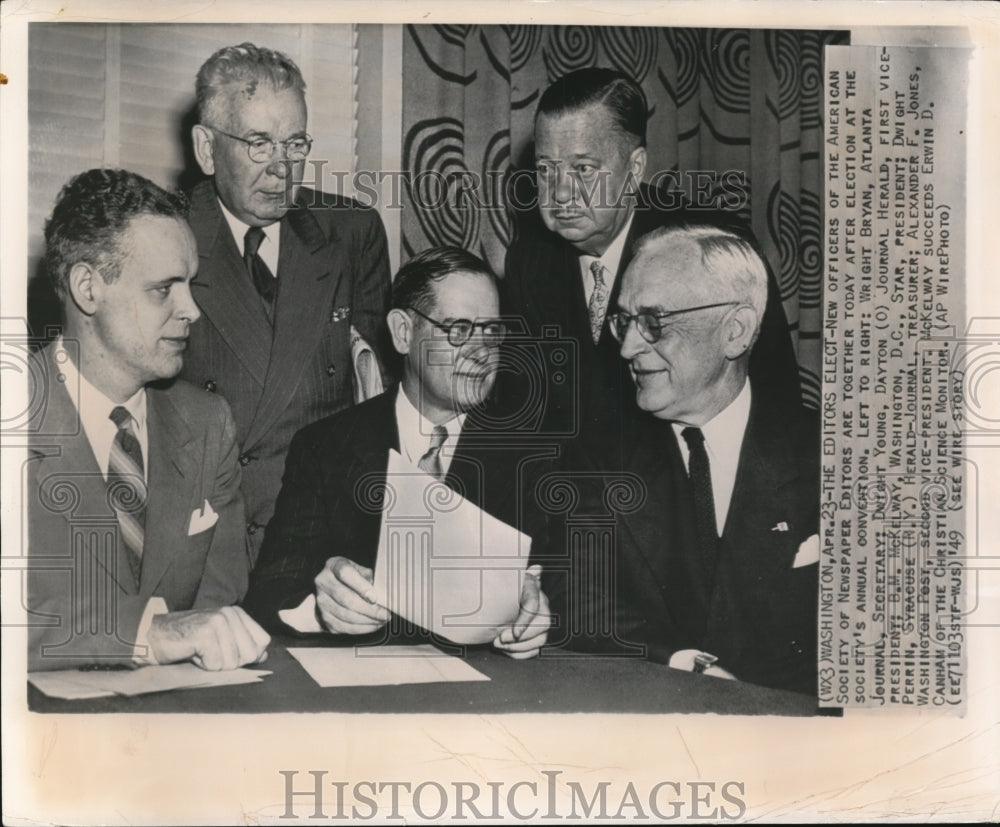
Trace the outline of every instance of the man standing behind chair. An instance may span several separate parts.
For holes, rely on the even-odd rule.
[[[565,556],[550,561],[549,570],[568,567],[570,578],[549,587],[557,613],[577,624],[566,645],[598,651],[616,651],[623,643],[644,645],[648,657],[682,668],[732,675],[754,683],[807,692],[816,692],[819,436],[816,413],[795,405],[782,406],[758,394],[746,377],[766,304],[765,265],[747,241],[712,226],[658,229],[640,240],[609,322],[634,380],[642,425],[625,441],[617,468],[581,451],[569,464],[585,489],[599,479],[598,489],[623,471],[642,481],[644,503],[615,517],[614,577],[603,579],[592,573],[607,570],[586,557],[588,549],[568,543]],[[610,618],[613,634],[592,637],[585,630],[606,627]],[[600,499],[603,491],[587,489],[580,496]]]
[[[495,517],[513,526],[524,510],[522,479],[528,458],[513,450],[504,433],[495,433],[480,410],[493,385],[497,368],[497,351],[504,334],[495,279],[485,262],[462,249],[445,247],[424,251],[401,268],[394,282],[388,324],[393,344],[404,362],[400,387],[303,429],[293,441],[276,510],[244,607],[266,627],[280,631],[290,628],[353,635],[379,632],[390,616],[369,598],[383,518],[357,487],[365,479],[386,478],[390,450],[399,451],[408,462],[440,480]],[[496,638],[495,645],[515,657],[531,657],[543,646],[549,623],[547,604],[536,577],[526,576],[520,616]],[[308,601],[303,622],[295,622],[284,610],[294,610],[315,594],[315,610]]]
[[[189,288],[198,264],[194,240],[186,221],[186,202],[127,171],[97,169],[81,174],[64,187],[45,230],[45,265],[63,305],[64,334],[34,358],[32,399],[43,400],[34,422],[24,493],[28,506],[28,550],[29,666],[30,670],[68,668],[86,664],[162,663],[189,660],[209,669],[232,668],[262,659],[269,638],[236,604],[246,591],[250,566],[243,528],[243,507],[232,418],[227,403],[183,382],[166,383],[179,373],[190,328],[200,315]]]
[[[218,50],[202,65],[197,77],[198,124],[192,130],[195,156],[203,172],[212,178],[192,190],[190,222],[197,241],[200,268],[192,291],[204,317],[194,327],[182,377],[228,399],[236,421],[251,550],[255,560],[280,487],[285,458],[292,436],[302,427],[353,403],[351,333],[354,328],[380,357],[390,284],[385,232],[378,214],[348,199],[301,187],[305,159],[311,149],[302,76],[297,66],[281,53],[247,43]]]
[[[539,102],[534,129],[538,208],[543,227],[533,215],[521,214],[518,235],[507,252],[502,290],[503,315],[522,317],[531,336],[542,337],[545,326],[557,326],[561,335],[578,342],[576,382],[548,380],[547,430],[564,434],[573,424],[599,423],[609,435],[617,431],[618,416],[635,410],[634,387],[605,321],[608,308],[614,308],[635,241],[655,228],[693,222],[726,226],[746,234],[735,214],[666,201],[678,195],[658,192],[641,183],[647,170],[647,102],[641,87],[626,75],[607,68],[585,68],[563,76],[546,89]],[[760,391],[797,402],[800,398],[797,365],[777,283],[769,276],[767,304],[760,337],[750,368],[751,379]],[[566,374],[565,365],[557,364],[555,374]],[[503,393],[518,393],[502,384]]]

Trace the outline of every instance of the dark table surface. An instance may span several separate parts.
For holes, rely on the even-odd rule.
[[[330,644],[326,639],[275,637],[269,648],[268,659],[260,668],[273,672],[258,683],[153,693],[139,696],[73,700],[52,699],[28,685],[28,709],[39,712],[136,713],[176,712],[193,713],[355,712],[378,713],[562,713],[583,712],[628,713],[711,712],[726,714],[769,714],[801,716],[817,714],[817,699],[805,695],[679,671],[663,665],[633,658],[574,655],[558,650],[544,650],[541,657],[518,661],[488,647],[466,647],[463,656],[467,663],[489,677],[490,681],[327,688],[319,687],[286,648]]]

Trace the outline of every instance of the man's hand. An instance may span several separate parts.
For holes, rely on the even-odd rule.
[[[333,557],[328,560],[324,569],[315,579],[318,613],[322,624],[328,631],[338,634],[364,634],[374,632],[384,626],[389,617],[388,611],[376,603],[373,585],[373,573],[371,569],[363,567],[344,557]]]
[[[514,659],[525,659],[537,656],[541,648],[546,642],[548,633],[552,620],[547,599],[541,588],[540,580],[541,566],[532,566],[527,569],[520,599],[520,612],[512,625],[502,628],[492,644]]]
[[[247,664],[259,663],[266,659],[266,649],[271,637],[239,607],[229,606],[218,609],[175,612],[154,616],[146,639],[158,664],[173,663],[189,660],[201,668],[212,671],[234,669]]]

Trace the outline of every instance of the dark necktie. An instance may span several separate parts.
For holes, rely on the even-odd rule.
[[[440,454],[441,449],[448,436],[448,430],[442,425],[435,425],[430,440],[430,447],[418,462],[418,466],[421,470],[430,475],[440,482],[443,482],[444,474]]]
[[[108,481],[111,502],[119,523],[121,535],[126,547],[126,555],[137,585],[139,584],[144,538],[144,531],[147,491],[144,479],[144,466],[141,447],[134,433],[132,416],[124,406],[117,406],[111,411],[110,418],[118,428],[109,456]]]
[[[252,226],[247,230],[244,240],[244,261],[254,285],[263,302],[269,319],[272,315],[276,289],[276,280],[258,252],[265,235],[264,231],[261,227]]]
[[[703,434],[700,428],[686,426],[681,433],[687,444],[689,450],[688,469],[693,496],[696,526],[706,572],[711,576],[714,571],[719,539],[717,527],[709,461]]]

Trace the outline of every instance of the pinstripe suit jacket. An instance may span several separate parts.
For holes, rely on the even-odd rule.
[[[385,318],[391,281],[384,228],[377,213],[346,199],[301,188],[295,207],[282,219],[275,321],[272,329],[220,207],[211,180],[192,190],[190,223],[196,237],[200,261],[192,292],[204,315],[193,325],[182,377],[200,387],[221,394],[231,406],[236,423],[252,560],[256,558],[280,488],[285,459],[292,437],[301,427],[350,405],[353,401],[350,332],[352,324],[373,347],[385,366]]]

